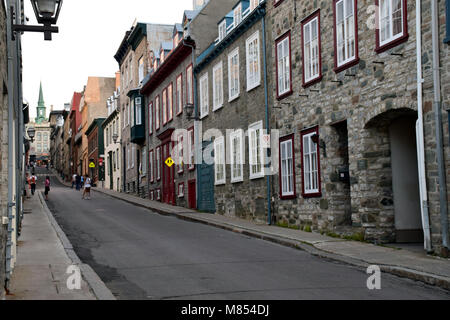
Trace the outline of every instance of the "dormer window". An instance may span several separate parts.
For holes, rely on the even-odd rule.
[[[179,37],[178,33],[176,33],[173,40],[174,44],[173,46],[175,49],[178,45],[179,41]]]
[[[226,20],[223,20],[219,25],[219,41],[223,40],[226,36],[227,32],[226,31]]]
[[[260,0],[250,0],[250,11],[252,11],[258,7]]]
[[[234,10],[234,25],[235,27],[241,23],[242,21],[242,3],[240,3]]]
[[[162,50],[160,56],[160,63],[162,64],[164,61],[165,57],[164,50]]]

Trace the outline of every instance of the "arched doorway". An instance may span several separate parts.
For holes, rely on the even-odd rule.
[[[406,243],[423,242],[423,234],[421,216],[419,186],[417,153],[415,125],[418,117],[413,116],[403,116],[392,121],[389,127],[389,135],[391,148],[392,182],[395,216],[396,242],[401,243]]]

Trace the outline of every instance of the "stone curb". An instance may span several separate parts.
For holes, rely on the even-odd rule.
[[[114,296],[104,283],[100,278],[90,266],[82,263],[75,251],[72,245],[68,239],[66,235],[57,222],[48,207],[42,195],[42,192],[37,192],[39,199],[48,218],[50,222],[62,244],[68,256],[74,265],[78,265],[82,274],[83,278],[87,283],[97,299],[98,300],[117,300]]]
[[[374,264],[361,260],[326,251],[316,247],[313,243],[301,241],[284,237],[279,235],[275,235],[227,224],[209,220],[210,219],[190,216],[189,213],[180,213],[170,212],[160,208],[155,208],[151,206],[136,202],[131,199],[126,199],[117,195],[108,193],[100,189],[92,189],[95,191],[143,208],[145,208],[166,216],[173,216],[186,221],[200,223],[229,231],[238,233],[255,238],[302,250],[307,252],[317,257],[343,263],[365,269],[369,266]],[[393,265],[379,265],[382,271],[396,276],[422,282],[426,284],[439,287],[450,291],[450,278]]]

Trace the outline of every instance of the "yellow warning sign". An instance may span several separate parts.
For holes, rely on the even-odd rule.
[[[174,163],[173,159],[169,157],[165,162],[165,163],[169,168],[173,166],[174,164]]]
[[[89,168],[95,168],[95,164],[96,163],[92,162],[89,164]]]

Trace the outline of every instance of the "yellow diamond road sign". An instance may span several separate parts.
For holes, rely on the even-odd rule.
[[[95,168],[95,164],[96,163],[92,162],[89,164],[89,168]]]
[[[170,168],[172,165],[173,167],[174,161],[172,159],[172,158],[169,157],[165,162],[166,165]]]

